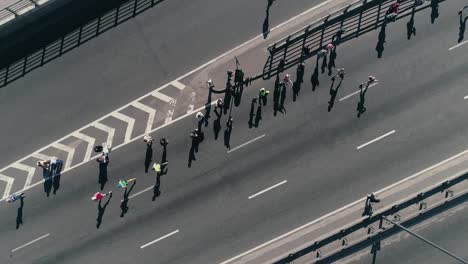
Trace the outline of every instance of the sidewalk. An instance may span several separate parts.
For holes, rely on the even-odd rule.
[[[250,264],[257,263],[272,263],[292,253],[311,245],[316,241],[329,235],[329,233],[338,231],[345,226],[364,218],[362,215],[364,209],[365,197],[358,200],[322,217],[297,228],[254,249],[222,263]],[[373,205],[374,213],[383,208],[399,202],[407,197],[421,192],[430,187],[446,180],[464,173],[468,171],[468,169],[465,162],[468,160],[468,149],[460,153],[432,166],[381,190],[375,192],[381,200],[380,203]],[[320,249],[323,256],[324,256],[338,249],[342,246],[341,241],[336,241]],[[310,253],[301,258],[293,261],[296,263],[311,263],[311,261],[316,260],[316,254]],[[468,183],[464,182],[453,191],[457,192],[468,189]],[[440,193],[441,199],[446,193]],[[350,242],[353,238],[347,237]],[[361,237],[366,235],[361,233]]]

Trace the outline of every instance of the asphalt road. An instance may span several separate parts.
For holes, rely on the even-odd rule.
[[[3,126],[0,132],[0,152],[7,153],[0,161],[0,168],[49,143],[103,115],[187,72],[255,36],[261,34],[267,1],[238,0],[234,1],[204,0],[172,0],[162,2],[134,18],[110,30],[25,76],[0,90],[0,122],[9,126]],[[315,5],[321,1],[293,0],[275,2],[270,11],[270,23],[272,27]],[[20,144],[15,144],[25,138],[34,138]]]
[[[455,208],[415,226],[409,229],[412,231],[454,254],[464,260],[468,260],[468,254],[466,251],[466,239],[468,232],[466,222],[468,218],[466,204]],[[390,263],[400,263],[404,264],[415,263],[424,263],[433,264],[444,263],[451,264],[462,263],[457,260],[447,255],[441,251],[412,236],[405,232],[402,232],[381,242],[381,248],[375,257],[375,263],[381,264]],[[373,255],[366,254],[357,259],[357,257],[352,261],[345,261],[342,263],[372,263]]]
[[[96,163],[90,162],[62,176],[57,194],[45,199],[42,188],[34,188],[28,192],[22,212],[23,225],[16,230],[17,204],[0,204],[0,246],[2,263],[50,263],[58,260],[62,263],[93,263],[108,262],[121,263],[154,261],[158,263],[218,263],[248,249],[359,198],[369,192],[386,186],[465,149],[467,145],[464,141],[468,128],[464,123],[468,77],[464,76],[468,56],[465,45],[448,52],[455,43],[458,30],[456,12],[463,3],[457,0],[441,5],[439,20],[431,26],[428,12],[416,15],[417,37],[408,42],[404,23],[389,25],[383,59],[376,59],[375,49],[378,31],[339,46],[337,65],[348,70],[332,112],[327,112],[329,79],[321,76],[321,86],[313,94],[308,83],[303,88],[297,102],[293,103],[289,92],[286,107],[287,113],[272,117],[271,98],[258,128],[249,129],[247,123],[250,106],[249,98],[255,96],[256,90],[246,90],[241,106],[234,110],[234,126],[231,141],[232,148],[264,134],[263,138],[227,154],[221,138],[214,142],[211,128],[212,120],[191,168],[186,167],[190,143],[188,133],[195,125],[195,120],[188,118],[160,130],[157,136],[166,136],[171,140],[168,149],[169,172],[160,179],[161,195],[152,203],[152,189],[129,200],[129,210],[123,218],[119,217],[122,192],[117,190],[105,211],[100,229],[96,229],[97,205],[88,199],[98,188]],[[155,180],[154,174],[144,175],[143,166],[145,147],[142,142],[134,142],[112,153],[107,190],[115,187],[117,179],[138,177],[132,195],[151,186]],[[369,74],[376,76],[380,84],[369,89],[366,99],[367,112],[360,118],[356,118],[357,96],[343,101],[337,100],[356,90],[358,84],[366,79]],[[358,151],[357,147],[392,130],[397,132]],[[285,180],[285,184],[252,199],[247,197]],[[139,247],[176,230],[180,232],[145,248]],[[50,235],[13,253],[13,249],[46,234]],[[253,86],[274,86],[272,80]],[[157,147],[154,158],[160,158],[161,150]],[[306,76],[310,76],[312,67],[308,63]]]

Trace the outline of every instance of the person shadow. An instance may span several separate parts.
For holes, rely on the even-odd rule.
[[[276,77],[274,86],[273,97],[273,115],[276,116],[279,109],[280,90],[279,79],[279,74],[277,74]],[[253,113],[253,108],[252,111]]]
[[[268,1],[267,3],[266,16],[263,23],[262,30],[263,35],[264,39],[266,39],[270,31],[269,24],[269,12],[274,0],[266,0]]]
[[[433,25],[435,21],[439,16],[439,0],[431,0],[431,4],[430,2],[431,8],[431,22]]]
[[[192,131],[191,134],[192,141],[191,146],[189,151],[189,155],[188,166],[190,169],[192,162],[192,161],[196,161],[196,158],[195,153],[198,152],[198,147],[200,143],[200,136],[198,131]]]
[[[52,184],[53,186],[52,177],[52,169],[48,169],[42,168],[42,176],[44,179],[44,192],[46,193],[47,197],[49,197],[52,190]]]
[[[149,169],[152,159],[153,154],[152,141],[149,145],[148,143],[147,146],[145,155],[145,159],[144,163],[145,173],[148,173]]]
[[[161,183],[160,179],[161,177],[161,173],[157,173],[156,180],[155,184],[153,188],[153,194],[152,201],[154,202],[158,196],[159,197],[161,195],[160,186],[161,188]]]
[[[326,67],[327,69],[327,55],[326,55],[324,56],[323,57],[321,67],[321,73],[324,74],[325,72]]]
[[[407,39],[410,40],[412,35],[416,36],[416,29],[414,24],[415,24],[414,18],[415,14],[415,8],[413,8],[412,11],[410,20],[408,21],[406,25],[407,27]]]
[[[363,84],[360,84],[359,88],[360,90],[360,99],[358,103],[357,108],[356,110],[358,111],[357,116],[358,118],[366,111],[366,107],[364,106],[365,100],[365,95],[368,89],[369,85],[369,84],[364,88],[363,89]]]
[[[56,193],[60,187],[61,174],[63,167],[63,163],[59,163],[53,166],[52,180],[53,194],[56,195]]]
[[[212,88],[210,88],[209,91],[207,101],[205,104],[205,112],[204,119],[205,127],[208,127],[209,123],[209,119],[211,116],[211,110],[212,104],[211,106],[212,100]]]
[[[317,57],[315,68],[312,75],[311,76],[312,91],[316,91],[315,90],[319,85],[319,60]]]
[[[23,215],[24,201],[24,197],[21,197],[20,200],[20,206],[17,210],[16,225],[16,229],[19,229],[20,225],[23,225]]]
[[[383,23],[381,27],[381,29],[378,36],[378,40],[375,50],[376,48],[377,53],[378,53],[377,57],[380,58],[381,58],[384,50],[384,45],[386,41],[386,23]]]
[[[283,83],[281,90],[280,101],[279,105],[279,109],[278,109],[281,113],[285,114],[286,113],[286,109],[284,105],[286,97],[286,95],[287,85],[284,85]]]
[[[333,67],[334,68],[336,68],[335,62],[337,57],[336,48],[337,50],[336,44],[333,49],[330,52],[330,57],[328,65],[328,76],[331,76]]]
[[[97,222],[96,227],[98,229],[99,229],[102,223],[102,221],[105,210],[109,203],[111,199],[113,194],[111,192],[109,196],[109,197],[106,203],[102,207],[102,200],[99,200],[98,205],[98,215],[96,219]]]
[[[251,102],[251,106],[249,114],[249,120],[248,122],[249,128],[252,128],[254,124],[255,110],[255,106],[257,103],[257,98],[253,98]]]
[[[220,107],[220,112],[218,112],[218,108],[217,106],[214,110],[214,112],[216,115],[216,119],[213,123],[214,139],[217,140],[219,135],[219,133],[221,129],[221,122],[222,110]]]
[[[232,117],[230,116],[227,122],[225,131],[224,132],[224,143],[225,147],[229,149],[230,151],[230,141],[232,130]]]
[[[105,188],[104,187],[108,180],[107,169],[108,163],[99,163],[99,171],[98,182],[100,185],[100,189],[101,191]]]
[[[466,22],[468,18],[468,17],[464,18],[462,17],[462,13],[460,13],[459,17],[459,24],[460,24],[459,28],[459,32],[458,43],[462,42],[463,41],[466,27]]]
[[[255,121],[254,126],[257,128],[259,125],[260,121],[262,118],[262,104],[260,103],[259,102],[255,116]]]
[[[123,199],[121,202],[120,206],[121,212],[120,217],[124,217],[125,215],[128,211],[129,207],[128,206],[129,196],[134,187],[136,183],[135,181],[134,181],[130,188],[125,188],[124,191]]]
[[[330,99],[328,103],[328,111],[329,113],[332,109],[334,105],[337,94],[340,87],[342,83],[342,79],[340,79],[340,81],[335,89],[333,89],[336,78],[337,77],[333,77],[330,89]]]
[[[237,108],[240,105],[242,97],[244,87],[243,83],[238,83],[235,88],[234,99],[234,104]]]

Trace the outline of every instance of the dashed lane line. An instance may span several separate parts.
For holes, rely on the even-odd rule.
[[[229,151],[226,152],[229,153],[230,153],[247,145],[259,139],[263,138],[266,134],[264,134],[260,136],[255,138],[240,145],[234,148],[229,150]]]
[[[288,182],[286,181],[288,180],[285,180],[272,186],[267,188],[252,195],[248,197],[248,199],[252,199],[264,193],[269,191],[282,185]]]
[[[49,236],[51,235],[48,233],[44,235],[31,241],[20,246],[10,251],[12,252],[12,253],[16,251],[32,244],[36,242]]]
[[[141,246],[140,245],[140,249],[144,249],[144,248],[160,241],[164,239],[174,235],[180,231],[178,229],[174,231],[159,238],[145,244]]]
[[[343,101],[359,93],[361,91],[359,90],[356,91],[348,95],[343,97],[344,98],[339,99],[339,101]],[[378,84],[378,82],[377,82],[370,84],[369,87],[365,88],[366,89],[367,89]]]
[[[367,146],[388,136],[396,132],[396,130],[393,130],[389,132],[372,140],[369,141],[357,147],[358,150]]]

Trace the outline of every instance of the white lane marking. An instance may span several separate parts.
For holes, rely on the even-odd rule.
[[[394,131],[396,130],[393,130],[389,132],[368,142],[361,145],[357,147],[358,150],[368,145],[373,143],[386,137],[396,132]]]
[[[179,232],[179,230],[176,230],[172,232],[161,237],[157,239],[147,243],[141,246],[140,245],[140,249],[142,249],[146,247],[162,240],[175,234]]]
[[[51,157],[38,152],[35,153],[34,152],[31,156],[40,160],[47,160]],[[21,160],[17,162],[20,162],[24,160],[24,159]]]
[[[465,100],[468,99],[468,95],[464,97]]]
[[[96,122],[93,126],[99,129],[108,133],[108,135],[106,143],[107,145],[112,146],[112,144],[115,132],[115,128],[113,128],[98,122]]]
[[[169,103],[173,98],[162,93],[158,91],[155,91],[151,93],[151,95],[167,103]]]
[[[189,114],[194,112],[195,103],[196,97],[196,93],[194,92],[192,92],[190,98],[191,103],[188,107],[188,109],[186,113]]]
[[[5,190],[3,194],[2,200],[8,197],[11,191],[12,186],[14,181],[14,178],[9,177],[2,174],[0,174],[0,180],[6,182],[6,185]]]
[[[90,160],[91,156],[94,146],[95,142],[95,138],[91,137],[80,132],[76,132],[71,135],[77,138],[87,142],[88,144],[84,158],[83,162],[84,161],[86,161]]]
[[[171,82],[167,83],[156,89],[156,91],[160,91],[175,82],[179,82],[183,79],[191,75],[215,62],[220,60],[232,53],[243,48],[248,45],[255,41],[263,39],[263,34],[260,34],[255,37],[229,50],[194,69],[177,78]],[[334,0],[327,0],[291,18],[270,29],[270,33],[277,30],[293,21],[294,21],[323,6],[333,1]],[[136,104],[141,100],[145,98],[155,91],[152,91],[122,106],[113,112],[118,112],[132,105],[136,107]],[[91,125],[99,122],[112,115],[111,113],[105,115],[91,123]],[[55,142],[60,142],[70,137],[74,132],[65,136]],[[154,129],[155,130],[162,128],[182,118],[178,118],[172,122],[164,124],[158,128]],[[36,151],[38,153],[48,148],[51,145],[47,145]],[[34,184],[29,187],[30,188],[42,184],[44,180],[42,180]],[[141,135],[126,143],[127,145],[135,140],[141,138],[145,135]],[[70,170],[79,166],[83,164],[88,161],[84,161],[70,168]],[[77,129],[75,132],[77,132],[87,128],[90,125],[86,125],[81,128]],[[26,156],[21,159],[15,162],[21,162],[29,158],[31,156]],[[0,168],[0,173],[8,169],[9,165],[1,169]],[[152,129],[147,127],[146,134],[150,133]],[[193,111],[199,111],[205,109],[205,105],[199,109]],[[148,124],[152,124],[153,120],[148,120]],[[66,172],[65,169],[62,174]],[[186,117],[187,115],[182,116]]]
[[[180,90],[183,90],[186,86],[182,83],[177,80],[174,81],[170,83],[170,84]]]
[[[236,147],[231,149],[232,150],[230,150],[226,152],[228,153],[232,152],[249,144],[259,139],[263,138],[266,134],[264,134],[260,136],[255,138],[240,145]]]
[[[74,156],[75,150],[75,149],[60,143],[56,142],[52,145],[52,146],[58,149],[60,149],[66,152],[68,152],[68,154],[64,165],[64,169],[68,169],[71,165]]]
[[[339,99],[339,101],[343,101],[361,92],[359,91],[361,90],[358,90],[348,95],[343,97],[344,98]],[[370,83],[369,87],[365,88],[367,89],[378,84],[378,82],[376,82],[371,84]]]
[[[40,240],[49,236],[50,235],[48,232],[47,234],[33,240],[27,243],[12,250],[10,251],[13,252],[14,252],[18,250],[34,243]]]
[[[148,106],[137,101],[133,103],[132,102],[132,106],[143,111],[148,113],[149,114],[146,127],[145,130],[145,134],[149,134],[149,133],[152,129],[153,124],[156,113],[156,109],[154,109]]]
[[[279,186],[284,184],[287,183],[287,180],[285,180],[281,182],[265,189],[250,196],[249,195],[248,199],[256,198],[255,197],[260,195],[273,189],[279,187]]]
[[[19,163],[13,163],[11,167],[21,170],[29,172],[25,183],[24,188],[27,188],[31,183],[36,168],[34,167],[33,167]]]
[[[466,40],[456,45],[449,48],[449,52],[450,51],[459,47],[467,43],[468,43],[468,40]]]
[[[114,117],[118,119],[127,123],[126,134],[125,132],[125,137],[124,141],[126,142],[130,140],[131,138],[131,134],[133,130],[135,122],[135,119],[123,114],[119,112],[115,112],[111,115]]]
[[[256,247],[244,252],[225,261],[219,264],[226,264],[230,263],[235,260],[245,256],[251,253],[274,243],[284,238],[311,226],[343,211],[347,210],[347,209],[363,202],[367,199],[367,197],[363,197],[355,201],[312,221],[305,224],[286,233],[268,241]],[[412,180],[427,172],[444,164],[460,157],[464,155],[468,154],[468,149],[431,166],[412,175],[388,186],[373,193],[378,195],[388,190],[404,183]]]

